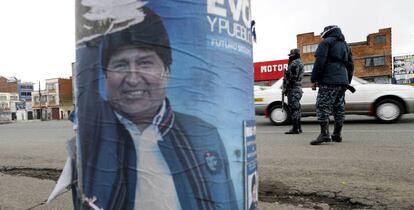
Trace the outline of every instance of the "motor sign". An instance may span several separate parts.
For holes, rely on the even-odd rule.
[[[271,61],[259,62],[254,63],[254,80],[257,81],[262,81],[275,80],[279,79],[284,76],[283,75],[283,69],[287,69],[288,67],[288,59],[284,59],[286,60],[275,60]]]

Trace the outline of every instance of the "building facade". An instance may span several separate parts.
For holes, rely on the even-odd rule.
[[[377,83],[391,83],[392,75],[392,35],[391,28],[384,28],[375,33],[368,34],[366,41],[350,43],[348,43],[352,51],[355,69],[354,75],[369,81]],[[297,34],[297,46],[301,51],[301,57],[306,72],[311,72],[315,61],[314,54],[321,40],[321,36],[315,36],[313,31],[312,33]]]
[[[48,119],[47,112],[47,94],[46,90],[38,90],[32,92],[32,104],[33,114],[34,119],[39,119],[46,120]]]
[[[16,110],[12,112],[13,119],[20,120],[29,120],[33,119],[33,113],[31,109],[31,104],[30,104],[32,99],[31,95],[33,90],[33,83],[27,82],[22,82],[16,78],[14,77],[7,78],[0,76],[0,92],[15,93],[19,94],[18,95],[19,100],[15,103],[15,107],[12,108]]]
[[[18,80],[16,78],[12,77],[13,78],[8,78],[1,76],[0,77],[0,92],[7,93],[18,93]]]
[[[59,78],[54,79],[46,79],[46,89],[39,91],[32,91],[32,107],[34,111],[35,117],[37,119],[47,120],[51,120],[68,119],[69,115],[73,110],[73,103],[72,82],[71,78],[67,79]]]
[[[15,120],[17,119],[16,108],[16,103],[20,102],[19,101],[19,97],[17,93],[0,92],[0,122]]]
[[[16,99],[14,97],[18,96],[18,80],[15,78],[8,78],[1,76],[0,77],[0,122],[10,121],[15,119],[16,113],[16,112],[12,110],[15,103],[13,105],[11,102],[10,96],[13,95],[12,99]]]
[[[31,94],[33,91],[34,90],[33,83],[27,82],[19,82],[18,85],[18,91],[20,100],[26,102],[30,102],[32,99]]]

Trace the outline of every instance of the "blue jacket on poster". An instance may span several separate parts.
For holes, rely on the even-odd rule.
[[[159,141],[159,146],[172,174],[177,193],[182,209],[200,210],[211,209],[238,209],[233,184],[231,180],[226,152],[216,129],[211,125],[195,117],[175,112],[169,109],[173,117],[166,117],[160,127],[164,134],[164,141]],[[135,200],[136,176],[135,170],[129,170],[129,161],[134,161],[134,149],[131,138],[128,132],[118,120],[108,104],[102,101],[102,106],[92,115],[96,117],[93,122],[81,123],[79,129],[82,139],[89,139],[86,150],[83,154],[85,160],[83,170],[83,195],[89,198],[96,197],[96,206],[105,209],[133,209]],[[212,154],[216,156],[218,161],[212,168],[205,155]],[[108,154],[118,154],[113,156]]]

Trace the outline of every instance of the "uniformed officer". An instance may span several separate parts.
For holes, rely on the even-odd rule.
[[[331,141],[338,142],[342,141],[341,131],[345,117],[344,115],[345,107],[345,92],[352,79],[354,68],[351,51],[345,40],[345,38],[339,27],[335,25],[324,27],[324,30],[321,35],[322,40],[315,53],[316,60],[313,67],[311,81],[313,84],[313,90],[317,86],[319,87],[316,105],[316,113],[321,129],[319,136],[314,140],[309,143],[312,145],[318,145],[322,143]],[[331,139],[329,135],[329,114],[333,114],[335,120],[334,131]]]
[[[288,131],[284,134],[297,134],[302,133],[301,124],[300,122],[301,118],[301,106],[300,101],[302,97],[302,89],[301,82],[303,77],[304,69],[302,62],[300,58],[300,53],[299,49],[291,49],[289,55],[289,59],[288,70],[285,74],[285,94],[288,98],[289,112],[290,110],[293,127]]]

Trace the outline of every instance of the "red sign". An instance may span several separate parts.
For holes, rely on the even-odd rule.
[[[258,62],[254,63],[254,80],[256,81],[260,81],[277,80],[283,77],[283,68],[287,69],[288,67],[288,59],[284,60],[276,60],[272,61]]]

